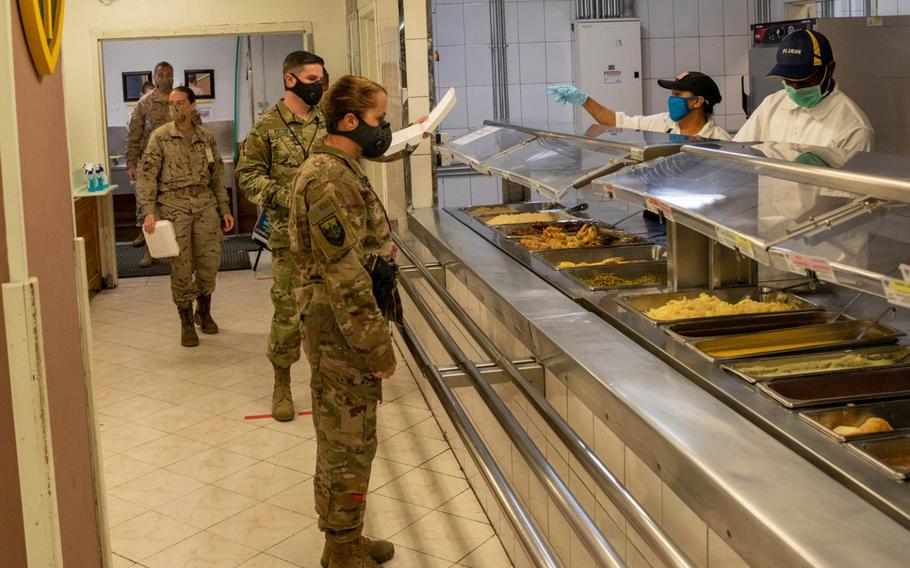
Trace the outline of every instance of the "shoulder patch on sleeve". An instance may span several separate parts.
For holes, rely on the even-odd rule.
[[[339,256],[353,246],[355,238],[345,212],[339,205],[333,196],[329,195],[321,198],[310,206],[307,214],[309,223],[311,227],[311,237],[315,246],[321,250],[327,258],[331,259]]]

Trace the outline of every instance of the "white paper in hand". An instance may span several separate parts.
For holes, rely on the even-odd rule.
[[[389,148],[384,155],[390,156],[404,150],[407,146],[419,144],[425,133],[431,132],[435,131],[457,102],[454,89],[450,87],[446,93],[430,113],[426,121],[420,124],[414,124],[403,129],[393,133],[392,142]]]
[[[170,258],[179,256],[180,250],[172,223],[167,220],[158,220],[155,226],[155,232],[150,234],[143,229],[147,246],[148,246],[150,255],[154,258]]]

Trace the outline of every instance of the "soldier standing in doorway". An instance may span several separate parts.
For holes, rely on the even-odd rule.
[[[169,96],[172,90],[174,71],[172,65],[163,60],[156,65],[153,72],[154,90],[148,93],[143,89],[143,95],[129,117],[126,154],[128,178],[133,182],[137,182],[137,166],[147,146],[152,132],[169,121]],[[132,244],[137,247],[146,246],[142,229],[144,217],[137,193],[136,206],[136,225],[141,229]],[[144,268],[151,266],[153,261],[147,246],[139,265]]]

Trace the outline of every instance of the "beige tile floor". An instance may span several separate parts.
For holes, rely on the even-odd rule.
[[[257,276],[249,271],[220,273],[212,311],[222,330],[217,336],[201,336],[201,346],[189,349],[179,347],[177,314],[170,298],[168,277],[124,279],[118,288],[97,294],[91,303],[94,344],[94,397],[101,435],[108,514],[115,568],[241,567],[246,568],[318,568],[323,539],[316,525],[312,492],[315,452],[314,429],[307,415],[285,425],[268,419],[244,419],[270,412],[271,368],[263,353],[271,318],[267,258]],[[380,444],[372,478],[365,533],[394,541],[398,552],[386,567],[441,567],[498,568],[512,566],[426,404],[408,367],[401,367],[386,384],[385,401],[380,408]],[[309,409],[308,366],[295,364],[291,377],[298,409]]]

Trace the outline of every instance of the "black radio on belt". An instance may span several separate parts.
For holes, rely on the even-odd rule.
[[[378,254],[371,254],[368,258],[366,267],[372,280],[372,290],[380,312],[388,319],[396,321],[399,308],[398,303],[397,289],[398,265],[392,260],[387,260]]]

